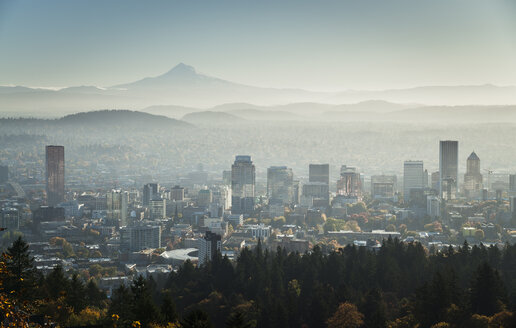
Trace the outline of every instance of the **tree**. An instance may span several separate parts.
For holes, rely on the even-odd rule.
[[[7,254],[6,269],[8,274],[5,283],[5,289],[9,292],[13,291],[15,296],[19,299],[24,299],[28,294],[29,290],[34,282],[35,270],[33,263],[33,259],[28,252],[29,246],[20,236],[13,242],[12,246],[7,249],[6,256]]]
[[[85,290],[85,296],[86,304],[90,306],[94,306],[95,307],[100,308],[104,299],[106,299],[106,297],[105,293],[100,290],[99,289],[97,285],[93,279],[90,279],[86,285]]]
[[[79,326],[94,325],[100,323],[101,314],[98,310],[94,308],[86,307],[78,313],[71,315],[67,322],[67,326]]]
[[[477,270],[471,286],[471,292],[470,296],[471,300],[471,312],[477,314],[491,316],[502,309],[502,302],[505,298],[503,284],[497,271],[491,268],[489,264],[485,262],[479,266]]]
[[[173,323],[177,321],[178,317],[177,313],[176,306],[173,300],[170,292],[165,292],[164,295],[161,307],[161,314],[164,323]]]
[[[45,280],[46,287],[48,295],[54,299],[56,299],[61,296],[65,296],[69,288],[69,282],[64,275],[63,270],[61,266],[57,266],[48,274]]]
[[[249,322],[251,321],[247,320],[245,314],[241,311],[236,311],[232,313],[231,313],[226,322],[226,327],[231,328],[254,328],[255,326],[254,322]]]
[[[361,309],[365,316],[364,323],[365,321],[365,327],[370,328],[381,328],[386,327],[386,308],[383,299],[382,295],[379,290],[373,289],[367,293],[364,304],[362,305]]]
[[[181,322],[181,327],[184,328],[209,328],[213,327],[206,312],[202,311],[203,310],[195,309],[197,310],[193,310],[186,315]]]
[[[136,320],[140,321],[143,326],[147,326],[150,322],[160,322],[159,314],[160,314],[153,300],[150,288],[148,283],[141,275],[133,281],[131,288],[133,296],[132,300],[131,305],[132,312]]]
[[[345,302],[346,303],[341,303],[335,313],[327,320],[327,324],[329,328],[357,328],[363,325],[364,323],[363,319],[364,315],[360,313],[355,305],[351,303]]]
[[[84,285],[79,279],[77,274],[74,274],[70,282],[70,287],[69,291],[66,296],[66,300],[67,304],[73,308],[73,312],[77,314],[82,311],[85,306],[85,299],[84,294],[85,290]]]
[[[131,310],[130,306],[132,300],[130,290],[122,284],[118,288],[114,290],[111,300],[110,306],[108,312],[112,316],[119,318],[119,321],[123,323],[130,322],[133,316]]]

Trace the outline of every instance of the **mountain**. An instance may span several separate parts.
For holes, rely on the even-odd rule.
[[[341,103],[358,102],[370,99],[380,99],[386,101],[398,103],[417,103],[431,105],[504,105],[516,103],[516,86],[497,86],[489,84],[483,85],[459,86],[426,86],[403,89],[396,89],[373,91],[346,91],[337,93],[327,99],[330,103]]]
[[[203,111],[203,109],[196,108],[192,107],[181,106],[171,105],[159,105],[155,106],[150,106],[143,109],[141,111],[157,115],[161,115],[177,119],[181,118],[187,114],[195,112]]]
[[[88,126],[91,128],[112,128],[116,127],[121,128],[132,129],[153,128],[151,129],[172,128],[186,128],[193,127],[192,125],[186,122],[166,117],[142,112],[126,110],[100,110],[102,111],[82,112],[65,116],[59,119],[55,120],[56,124],[61,126],[65,125],[80,126]]]
[[[70,87],[56,90],[15,86],[0,86],[0,112],[5,116],[21,115],[44,116],[60,116],[76,112],[109,108],[114,109],[121,108],[135,110],[152,107],[152,110],[158,110],[157,106],[173,106],[199,109],[200,110],[227,111],[231,109],[262,109],[273,106],[275,111],[284,111],[302,115],[308,115],[329,111],[360,111],[387,112],[414,107],[413,103],[438,106],[478,105],[499,105],[516,104],[516,87],[512,86],[503,87],[492,85],[462,86],[427,86],[414,88],[371,91],[315,92],[296,89],[283,89],[256,87],[228,81],[197,72],[194,67],[181,63],[159,76],[145,78],[132,82],[109,87],[83,86]],[[187,114],[186,110],[175,109],[174,117],[181,117]]]
[[[260,121],[283,121],[302,120],[306,120],[307,118],[291,112],[271,109],[236,109],[227,112],[234,115],[247,120]]]
[[[223,112],[205,111],[200,112],[195,112],[187,114],[181,119],[184,121],[195,124],[228,124],[243,123],[245,120],[237,116],[227,113]]]
[[[197,72],[194,67],[181,63],[164,74],[154,77],[149,77],[130,83],[113,86],[114,89],[123,89],[134,90],[142,88],[147,89],[182,88],[191,87],[223,86],[238,86],[238,85],[224,80],[204,75]]]

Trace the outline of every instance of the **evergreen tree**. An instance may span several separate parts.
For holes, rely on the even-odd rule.
[[[14,296],[20,299],[24,299],[30,296],[32,287],[33,287],[35,275],[35,270],[32,258],[29,253],[29,245],[19,236],[13,243],[11,247],[8,248],[6,253],[7,255],[6,267],[8,275],[4,285],[5,290],[10,293],[13,292]]]
[[[47,293],[51,298],[56,299],[61,296],[66,296],[69,289],[69,282],[64,275],[64,272],[61,266],[57,266],[48,274],[45,280],[46,290],[47,288]]]
[[[85,290],[85,300],[87,305],[99,308],[102,306],[102,302],[106,299],[106,297],[105,293],[100,290],[99,289],[97,285],[93,279],[90,279],[86,285]]]
[[[148,282],[140,275],[137,279],[134,280],[131,286],[132,294],[132,298],[131,307],[134,318],[142,323],[142,325],[146,326],[150,323],[155,322],[159,322],[163,321],[159,317],[159,312],[153,300],[149,286]]]
[[[206,312],[202,311],[203,310],[195,309],[197,310],[193,310],[186,315],[181,322],[181,327],[184,328],[209,328],[213,327]]]
[[[382,328],[386,327],[387,322],[386,317],[386,308],[383,299],[382,295],[378,289],[373,289],[368,292],[365,298],[365,301],[361,308],[361,311],[364,315],[364,327],[369,328]]]
[[[110,315],[114,315],[119,316],[121,322],[127,322],[131,321],[132,317],[132,313],[130,307],[132,299],[131,294],[129,289],[122,284],[116,289],[113,292],[110,305],[108,312]]]
[[[70,282],[70,287],[69,291],[66,296],[66,301],[69,306],[73,308],[73,309],[76,314],[80,312],[86,305],[86,300],[84,296],[85,290],[84,285],[79,279],[77,274],[74,274]]]
[[[236,312],[231,313],[226,322],[226,327],[229,328],[253,328],[255,327],[254,323],[247,320],[245,314],[241,311],[234,311]]]
[[[471,292],[470,296],[471,300],[471,310],[473,313],[490,316],[503,309],[501,304],[505,299],[505,294],[503,284],[497,271],[491,268],[489,264],[485,262],[479,266],[477,270],[471,286]]]
[[[165,292],[164,294],[162,303],[161,308],[161,316],[163,319],[163,323],[172,323],[177,321],[178,320],[178,316],[176,308],[176,306],[173,300],[170,292]]]

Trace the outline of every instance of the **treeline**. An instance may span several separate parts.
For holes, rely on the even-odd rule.
[[[308,254],[287,253],[279,248],[275,253],[263,249],[260,243],[252,250],[244,249],[234,264],[219,255],[201,269],[187,262],[176,272],[157,280],[138,277],[128,286],[120,286],[108,300],[92,281],[82,283],[75,274],[67,278],[60,267],[45,276],[34,271],[24,243],[20,238],[9,248],[5,262],[6,274],[2,276],[2,292],[19,302],[29,301],[31,313],[43,315],[63,326],[94,324],[107,327],[129,327],[140,325],[146,327],[400,327],[516,327],[516,319],[513,313],[516,306],[516,246],[507,245],[503,250],[493,247],[463,245],[457,252],[451,248],[444,252],[429,255],[419,243],[403,243],[395,239],[385,240],[380,250],[376,253],[361,247],[348,246],[325,255],[317,246]]]

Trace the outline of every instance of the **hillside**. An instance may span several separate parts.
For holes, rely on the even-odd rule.
[[[182,121],[184,121],[196,124],[226,124],[241,123],[245,121],[244,119],[228,113],[223,112],[205,111],[200,112],[195,112],[187,114],[183,116]]]

